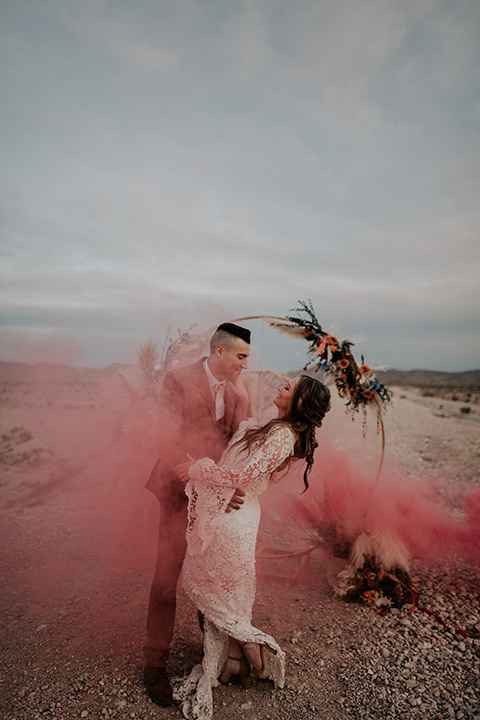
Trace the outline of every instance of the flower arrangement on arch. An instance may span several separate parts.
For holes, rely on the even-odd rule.
[[[337,337],[323,330],[315,314],[311,301],[307,303],[299,301],[300,307],[295,310],[298,316],[286,316],[286,322],[270,321],[273,326],[304,337],[308,342],[310,346],[308,350],[309,359],[303,369],[307,370],[310,365],[315,364],[315,371],[323,371],[327,374],[333,376],[336,387],[340,397],[347,400],[347,409],[356,412],[370,405],[374,405],[378,415],[392,399],[392,393],[387,387],[380,383],[369,365],[365,363],[362,355],[360,366],[356,361],[353,355],[352,350],[354,343],[348,340],[339,341]]]

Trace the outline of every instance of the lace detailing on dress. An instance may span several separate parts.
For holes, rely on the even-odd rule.
[[[216,519],[226,508],[232,496],[233,492],[233,488],[211,487],[208,492],[200,492],[200,494],[191,480],[186,485],[185,491],[189,501],[187,532],[187,537],[195,537],[195,541],[200,552],[203,552],[211,541],[213,536],[211,529],[216,523]]]
[[[239,487],[250,490],[258,495],[265,490],[271,475],[292,452],[294,443],[292,431],[286,425],[274,428],[267,440],[260,449],[257,449],[246,457],[240,448],[233,446],[231,442],[218,466],[209,458],[204,458],[198,461],[190,468],[189,475],[192,480],[216,486]],[[234,443],[237,436],[233,436]]]
[[[262,677],[272,678],[276,686],[284,686],[284,653],[273,638],[251,624],[253,603],[255,596],[255,551],[260,512],[259,495],[267,488],[273,472],[293,453],[294,437],[288,426],[280,426],[274,429],[262,448],[246,456],[233,444],[246,430],[248,423],[242,423],[218,465],[208,459],[199,460],[192,466],[186,492],[189,498],[189,510],[187,536],[188,548],[183,567],[183,584],[186,592],[205,617],[204,654],[202,665],[198,665],[176,691],[176,697],[182,704],[185,717],[197,720],[208,720],[213,709],[211,687],[218,685],[217,679],[227,658],[228,634],[243,642],[258,642],[266,645],[273,651],[265,653],[266,667]],[[235,488],[245,489],[244,504],[240,510],[224,513]]]

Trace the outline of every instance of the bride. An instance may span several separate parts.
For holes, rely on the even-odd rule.
[[[303,477],[306,490],[316,446],[315,428],[321,426],[324,416],[330,408],[330,393],[327,387],[316,379],[306,375],[301,375],[277,389],[279,394],[274,401],[279,415],[261,427],[252,426],[252,421],[242,422],[217,466],[209,457],[181,464],[175,469],[180,477],[189,480],[185,490],[189,499],[187,535],[188,546],[183,568],[183,587],[204,617],[204,659],[178,687],[174,695],[186,718],[200,720],[211,718],[213,710],[212,688],[238,675],[244,688],[248,688],[254,679],[260,677],[272,679],[277,687],[284,687],[284,653],[274,638],[252,625],[252,609],[255,596],[255,548],[260,515],[259,495],[267,488],[275,473],[288,467],[295,458],[307,461]],[[245,494],[242,509],[233,513],[224,512],[235,488],[242,488]]]

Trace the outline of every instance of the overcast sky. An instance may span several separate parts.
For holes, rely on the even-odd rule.
[[[479,287],[480,143],[480,2],[474,0],[56,0],[1,0],[2,161],[0,167],[2,215],[0,288],[2,360],[34,361],[48,347],[64,351],[69,363],[98,366],[135,360],[137,347],[148,337],[162,342],[168,327],[207,329],[221,321],[254,314],[284,315],[301,300],[311,299],[323,326],[336,325],[338,337],[364,336],[357,350],[369,362],[402,369],[422,368],[457,371],[480,367]],[[251,324],[264,364],[286,369],[298,366],[295,343],[278,344],[255,323]]]

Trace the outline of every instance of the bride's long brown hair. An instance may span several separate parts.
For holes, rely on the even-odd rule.
[[[303,476],[305,491],[309,486],[307,477],[314,463],[314,452],[318,444],[315,435],[315,428],[321,426],[325,415],[330,409],[330,391],[325,385],[315,378],[305,375],[301,375],[297,382],[285,414],[282,418],[274,418],[261,427],[249,429],[238,443],[241,449],[248,453],[264,444],[274,428],[286,425],[294,431],[295,436],[294,453],[286,460],[287,466],[296,458],[304,458],[307,465]]]

